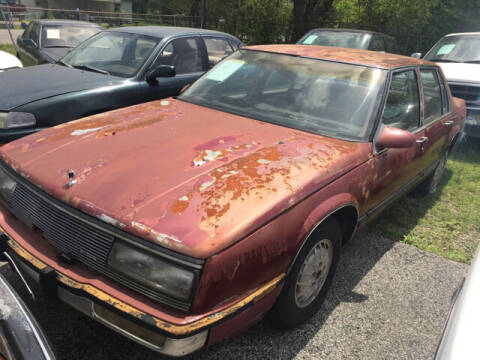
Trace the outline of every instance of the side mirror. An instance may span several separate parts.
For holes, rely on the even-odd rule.
[[[37,43],[34,40],[30,39],[23,39],[23,45],[27,47],[37,47]]]
[[[377,142],[377,145],[382,148],[408,148],[414,146],[416,142],[416,138],[412,133],[408,131],[387,126],[383,130],[382,134]]]
[[[412,52],[411,57],[419,59],[421,59],[423,54],[419,52],[415,52],[417,53],[413,53]]]
[[[176,76],[176,72],[174,66],[164,65],[162,65],[150,70],[146,73],[146,81],[150,84],[156,84],[157,82],[157,78],[161,78],[172,77]]]

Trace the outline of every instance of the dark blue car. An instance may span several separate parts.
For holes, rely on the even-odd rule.
[[[29,67],[22,70],[14,70],[0,74],[0,143],[4,143],[40,130],[62,123],[101,112],[176,95],[184,86],[193,82],[216,63],[236,50],[242,43],[236,37],[220,32],[200,29],[171,27],[124,27],[100,32],[81,44],[56,63]]]

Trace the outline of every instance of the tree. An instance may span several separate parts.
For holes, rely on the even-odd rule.
[[[303,34],[312,28],[317,27],[322,27],[327,23],[335,0],[294,0],[293,12],[292,35],[290,41],[295,42],[300,39]]]

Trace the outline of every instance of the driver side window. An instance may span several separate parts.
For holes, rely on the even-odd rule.
[[[405,130],[411,131],[415,129],[419,126],[420,114],[420,100],[416,72],[413,70],[408,70],[406,71],[398,72],[393,74],[389,92],[382,116],[382,123],[385,125]]]
[[[180,38],[172,41],[164,48],[155,61],[152,67],[153,68],[163,65],[169,65],[174,66],[177,74],[184,74],[204,71],[203,67],[202,54],[198,45],[198,41],[194,38]]]

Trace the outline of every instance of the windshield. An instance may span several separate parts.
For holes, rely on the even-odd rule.
[[[42,27],[41,42],[43,48],[60,47],[75,47],[82,42],[100,31],[102,29],[95,27],[79,26],[65,25],[67,26],[59,25],[54,26],[52,25]]]
[[[385,81],[386,71],[359,66],[279,54],[247,50],[240,50],[220,63],[198,80],[178,98],[181,100],[259,120],[318,134],[352,140],[364,140],[370,131],[372,113],[375,109],[378,97]]]
[[[144,63],[161,39],[153,37],[119,32],[111,32],[101,32],[83,43],[66,55],[61,61],[61,63],[71,66],[99,72],[103,72],[122,77],[129,77],[134,75]]]
[[[329,31],[312,31],[303,37],[297,44],[329,46],[349,48],[360,49],[368,49],[368,47],[371,36],[370,34],[351,32]]]
[[[448,36],[443,38],[426,54],[425,59],[432,61],[447,62],[480,62],[480,35],[459,35],[457,36]]]

